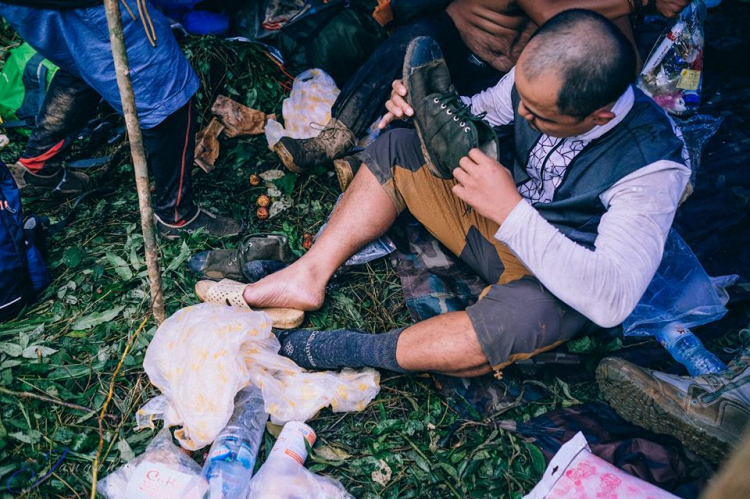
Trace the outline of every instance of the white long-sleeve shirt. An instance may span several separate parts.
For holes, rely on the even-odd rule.
[[[495,234],[495,238],[508,246],[525,266],[558,298],[600,326],[611,327],[620,324],[634,309],[660,264],[665,241],[679,201],[690,176],[690,170],[686,165],[661,159],[624,177],[599,197],[606,210],[599,223],[593,251],[568,238],[542,217],[532,205],[551,201],[571,160],[591,141],[601,136],[619,123],[633,106],[633,91],[630,87],[612,107],[616,117],[604,126],[598,126],[580,136],[561,139],[543,135],[531,151],[527,168],[530,179],[518,188],[524,200],[515,207]],[[475,114],[486,112],[485,120],[495,126],[510,124],[515,120],[511,92],[516,76],[513,69],[495,86],[470,98],[462,98]]]

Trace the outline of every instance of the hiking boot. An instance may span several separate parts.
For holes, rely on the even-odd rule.
[[[350,155],[333,161],[334,169],[338,179],[342,191],[346,190],[346,189],[353,179],[361,165],[362,161],[357,154],[353,155]]]
[[[418,37],[411,42],[407,50],[403,68],[403,81],[408,90],[407,101],[414,110],[414,121],[426,163],[432,174],[438,178],[449,179],[453,177],[453,170],[459,166],[459,160],[468,154],[472,148],[478,148],[491,157],[497,160],[499,146],[497,138],[491,126],[482,119],[483,115],[477,117],[471,113],[469,107],[462,102],[453,85],[439,46],[431,37]]]
[[[297,139],[289,137],[283,137],[274,145],[273,149],[287,169],[296,173],[303,173],[316,166],[330,166],[333,160],[345,155],[356,143],[355,136],[346,125],[333,117],[316,137],[305,139]]]
[[[236,249],[226,249],[201,252],[191,257],[188,263],[190,269],[203,278],[218,280],[226,278],[245,282],[258,280],[259,273],[255,266],[245,269],[250,263],[263,261],[260,265],[267,274],[279,269],[272,262],[282,262],[284,265],[293,261],[295,256],[289,247],[287,236],[278,234],[255,234],[245,237]]]
[[[196,214],[190,220],[179,225],[166,223],[157,215],[155,215],[156,225],[158,231],[161,236],[169,240],[174,240],[179,238],[181,233],[191,234],[202,228],[206,234],[217,238],[222,237],[235,236],[239,234],[244,230],[245,226],[244,222],[230,218],[215,215],[205,210],[198,209]]]
[[[48,175],[33,173],[21,163],[17,162],[9,167],[10,170],[22,196],[39,196],[48,193],[56,196],[65,197],[70,197],[79,195],[88,190],[90,181],[89,176],[83,173],[70,171],[61,168],[55,173]]]
[[[672,375],[639,367],[620,358],[604,358],[598,367],[596,375],[599,386],[609,404],[626,420],[655,432],[672,435],[697,454],[716,462],[722,461],[739,442],[744,427],[750,417],[750,347],[746,347],[723,373],[702,375],[693,377]]]

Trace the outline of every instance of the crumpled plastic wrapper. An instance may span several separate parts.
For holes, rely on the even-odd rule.
[[[183,499],[201,499],[207,487],[201,476],[201,467],[181,449],[173,443],[169,430],[165,428],[161,430],[151,442],[144,453],[119,468],[114,472],[97,482],[97,491],[107,499],[128,499],[134,497],[179,497]]]
[[[282,104],[283,125],[270,118],[266,124],[265,133],[270,149],[284,136],[301,139],[314,137],[318,135],[325,125],[331,118],[331,109],[340,91],[331,77],[321,69],[310,69],[301,73],[295,79],[290,96],[284,100]]]
[[[270,150],[283,137],[287,136],[297,139],[303,139],[316,137],[330,120],[333,105],[340,92],[334,81],[325,71],[316,68],[304,71],[296,77],[289,97],[282,102],[283,125],[274,119],[275,115],[270,115],[265,127],[265,134]],[[377,126],[380,120],[379,118],[370,125],[366,135],[360,138],[357,143],[358,147],[364,148],[373,142],[380,132]]]
[[[277,354],[281,346],[271,331],[271,323],[265,313],[210,303],[203,303],[177,311],[160,326],[146,353],[143,366],[151,381],[163,393],[150,401],[136,413],[138,428],[153,427],[153,419],[163,419],[165,426],[182,426],[174,434],[183,447],[193,451],[211,443],[230,418],[236,393],[250,383],[262,389],[265,408],[275,425],[291,421],[308,421],[323,407],[330,406],[334,412],[362,411],[379,392],[379,374],[375,369],[352,370],[346,369],[341,372],[307,372],[288,359]]]

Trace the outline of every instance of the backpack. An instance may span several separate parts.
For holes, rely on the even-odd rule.
[[[48,87],[58,68],[36,51],[26,42],[18,47],[12,49],[0,72],[0,121],[5,128],[18,128],[21,133],[28,135],[35,124],[37,116],[41,108]]]
[[[11,173],[5,164],[0,160],[0,270],[0,321],[12,319],[41,291],[50,283],[51,279],[40,252],[34,240],[40,237],[42,226],[41,221],[36,217],[28,218],[25,230],[20,194]]]

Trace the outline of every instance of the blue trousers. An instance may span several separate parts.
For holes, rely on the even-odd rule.
[[[49,175],[62,167],[62,162],[72,142],[94,113],[100,96],[122,115],[122,110],[103,5],[82,9],[60,11],[7,5],[0,2],[0,13],[24,39],[43,55],[60,67],[50,86],[25,151],[19,161],[33,172]],[[126,9],[122,8],[122,20],[137,111],[141,122],[148,164],[155,180],[154,211],[165,222],[177,224],[193,217],[197,209],[194,203],[190,171],[193,161],[197,115],[191,98],[198,88],[198,79],[174,38],[166,18],[149,4],[148,11],[156,33],[156,47],[150,44],[140,19],[132,19]],[[125,0],[134,14],[139,15],[134,0]]]

